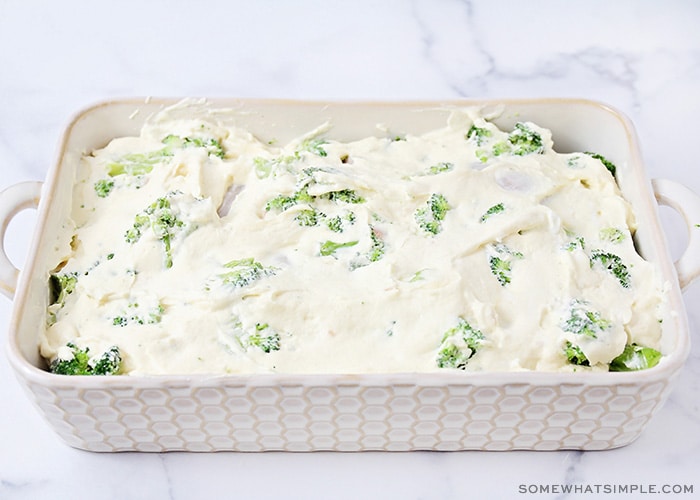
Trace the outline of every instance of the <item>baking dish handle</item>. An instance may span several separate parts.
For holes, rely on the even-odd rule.
[[[5,234],[10,222],[18,213],[25,209],[38,207],[43,183],[34,181],[28,181],[13,185],[0,192],[0,293],[11,299],[14,297],[19,275],[19,271],[12,263],[7,256],[4,244],[5,238]]]
[[[688,244],[682,255],[674,262],[676,269],[681,289],[687,288],[700,274],[700,196],[682,184],[666,179],[652,179],[652,185],[655,196],[659,204],[667,206],[677,211],[684,219],[688,232]]]

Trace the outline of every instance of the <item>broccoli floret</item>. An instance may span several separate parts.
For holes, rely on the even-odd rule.
[[[614,177],[616,173],[616,166],[602,155],[596,153],[590,152],[584,153],[590,156],[595,159],[599,160]]]
[[[150,223],[150,218],[146,215],[141,214],[137,214],[134,219],[134,223],[131,228],[127,230],[125,234],[125,241],[132,244],[137,242],[141,238],[142,234],[142,229]]]
[[[417,209],[414,214],[415,221],[421,229],[431,234],[435,235],[442,231],[442,227],[441,223],[445,218],[447,213],[451,208],[447,200],[443,195],[434,193],[427,202],[427,206]]]
[[[466,139],[471,140],[475,142],[477,146],[481,146],[487,138],[491,137],[492,133],[489,129],[481,127],[477,127],[476,125],[472,124],[465,137]]]
[[[300,226],[305,226],[310,227],[319,225],[319,220],[325,217],[324,213],[319,212],[314,208],[300,210],[295,217],[295,219]]]
[[[273,267],[267,267],[251,258],[234,260],[227,263],[223,266],[229,271],[218,275],[224,284],[237,288],[245,287],[253,282],[265,277],[276,275],[277,269]]]
[[[365,199],[361,196],[357,194],[354,190],[350,189],[345,189],[337,191],[332,191],[321,195],[317,198],[336,202],[340,202],[350,204],[357,204],[364,203]]]
[[[322,146],[328,143],[327,141],[320,139],[307,139],[302,142],[296,152],[309,152],[318,156],[322,157],[326,157],[327,153]]]
[[[506,209],[505,208],[503,203],[499,203],[491,207],[481,216],[480,221],[482,223],[487,222],[485,221],[493,215],[502,212]]]
[[[280,350],[281,336],[266,323],[265,324],[257,323],[255,327],[255,331],[244,337],[240,340],[245,349],[246,348],[253,346],[258,348],[267,353]]]
[[[266,203],[265,207],[266,211],[273,211],[283,212],[298,204],[307,203],[312,203],[316,197],[308,194],[308,184],[295,192],[291,196],[285,195],[279,195]]]
[[[142,237],[142,230],[149,225],[157,239],[163,243],[165,255],[165,265],[167,269],[173,266],[171,244],[172,237],[184,226],[184,222],[180,220],[172,209],[168,195],[164,197],[159,198],[135,217],[133,226],[125,234],[125,238],[128,243],[134,244]]]
[[[498,256],[489,256],[489,263],[490,269],[492,273],[498,280],[502,287],[511,282],[510,272],[511,274],[511,266],[510,261],[502,258]]]
[[[290,196],[283,195],[279,195],[272,199],[267,202],[265,208],[267,212],[273,210],[281,212],[285,211],[298,203],[294,195]]]
[[[493,156],[499,156],[511,152],[511,145],[506,141],[501,141],[494,144],[492,148],[492,152]],[[482,158],[483,162],[485,158]]]
[[[130,153],[123,156],[111,163],[107,165],[107,172],[110,177],[120,176],[118,175],[140,176],[150,173],[155,165],[165,161],[174,155],[174,148],[183,148],[196,147],[205,149],[208,155],[224,158],[225,153],[219,140],[212,138],[181,137],[172,134],[165,137],[161,142],[166,145],[161,149],[154,151],[142,153]]]
[[[128,323],[128,319],[124,316],[118,316],[114,317],[112,322],[113,326],[118,326],[123,327],[127,325]]]
[[[130,302],[127,307],[125,314],[114,317],[112,320],[112,325],[123,327],[130,323],[139,325],[152,324],[156,324],[161,322],[163,314],[165,310],[163,306],[159,303],[150,308],[140,305],[136,302]]]
[[[380,234],[374,227],[370,226],[370,236],[372,244],[368,257],[370,262],[375,262],[380,260],[384,256],[385,248],[385,242],[381,239]]]
[[[239,317],[233,316],[231,326],[232,331],[231,335],[241,347],[245,350],[252,348],[259,349],[266,353],[280,350],[281,346],[281,335],[267,323],[258,323],[252,328],[244,327]]]
[[[320,256],[333,256],[338,249],[351,247],[358,244],[358,240],[346,242],[339,243],[328,240],[321,244],[320,251]]]
[[[104,198],[108,196],[111,192],[114,187],[114,181],[111,179],[104,179],[97,181],[94,185],[94,189],[98,197]]]
[[[351,225],[355,223],[356,217],[354,213],[348,210],[344,215],[338,215],[334,217],[326,219],[326,225],[331,231],[340,233],[344,231],[346,223]]]
[[[439,349],[436,362],[439,368],[448,368],[465,369],[469,359],[474,356],[484,339],[482,332],[472,327],[464,318],[460,317],[457,325],[444,333]]]
[[[256,157],[253,160],[256,176],[261,179],[268,177],[280,167],[289,165],[298,159],[298,156],[292,155],[288,155],[269,159],[269,158]]]
[[[114,375],[118,374],[121,368],[122,359],[119,348],[117,346],[113,346],[105,352],[101,357],[97,359],[92,372],[95,375]]]
[[[426,172],[427,175],[435,175],[453,170],[454,164],[450,162],[440,162],[428,168]]]
[[[590,363],[585,355],[581,349],[581,348],[568,341],[566,341],[564,352],[568,362],[575,365],[582,366],[590,366]]]
[[[77,284],[78,279],[78,275],[77,271],[72,273],[61,273],[51,274],[49,278],[50,301],[50,305],[57,304],[64,304],[67,295],[73,292]]]
[[[426,269],[423,269],[416,271],[413,275],[407,282],[412,283],[425,280],[424,271],[425,273]]]
[[[504,244],[495,244],[490,246],[489,266],[492,273],[497,279],[501,286],[505,286],[511,282],[512,264],[513,259],[523,259],[523,254],[519,252],[513,251]]]
[[[508,140],[513,146],[512,154],[522,156],[532,154],[541,154],[544,150],[543,142],[540,134],[533,130],[527,125],[523,123],[516,123],[514,130],[508,135]]]
[[[122,360],[119,348],[116,346],[111,347],[99,357],[90,357],[89,352],[89,348],[81,349],[74,344],[69,342],[65,345],[71,350],[71,357],[67,359],[57,357],[50,363],[49,370],[53,373],[63,375],[116,375],[120,372]]]
[[[571,301],[567,315],[560,325],[563,331],[596,339],[599,334],[613,326],[610,321],[602,317],[599,312],[591,308],[587,302],[582,300]]]
[[[630,288],[630,275],[626,265],[622,261],[622,260],[618,255],[600,250],[595,250],[591,253],[590,260],[591,269],[597,265],[598,265],[617,279],[623,288]]]
[[[599,235],[602,240],[609,241],[616,244],[621,243],[625,238],[625,233],[621,230],[617,228],[611,227],[600,229]]]
[[[162,141],[166,146],[166,147],[163,151],[172,156],[172,148],[189,148],[191,147],[204,148],[209,156],[215,156],[224,159],[225,153],[219,140],[213,138],[183,137],[172,134],[165,137]]]
[[[569,242],[565,247],[564,245],[564,249],[571,252],[575,251],[577,249],[584,249],[585,247],[585,240],[584,238],[579,236],[580,237],[576,237]]]
[[[114,177],[122,175],[137,176],[144,175],[150,173],[155,165],[171,157],[172,153],[165,149],[146,153],[131,153],[123,156],[114,162],[110,163],[107,167],[107,172],[110,177]]]
[[[350,264],[350,270],[354,270],[363,267],[367,266],[382,259],[384,257],[385,249],[385,243],[381,237],[381,233],[377,229],[370,225],[369,227],[371,244],[369,251],[362,254],[357,254]]]
[[[609,371],[617,372],[624,371],[635,371],[654,367],[660,362],[662,355],[660,352],[652,348],[638,345],[634,343],[626,346],[621,354],[612,360],[609,366]]]
[[[67,359],[55,358],[49,366],[50,372],[63,375],[88,375],[91,371],[89,365],[89,348],[82,350],[80,349],[72,343],[68,343],[66,346],[71,349],[72,357]]]

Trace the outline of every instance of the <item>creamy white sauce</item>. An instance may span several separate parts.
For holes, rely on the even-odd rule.
[[[469,110],[443,128],[420,136],[368,138],[349,143],[334,142],[332,126],[322,127],[310,135],[321,143],[298,140],[282,146],[266,144],[245,131],[206,121],[161,121],[145,125],[140,137],[115,139],[105,148],[82,158],[73,194],[73,240],[56,271],[77,274],[77,285],[62,304],[52,305],[40,352],[49,360],[61,355],[68,341],[97,353],[118,345],[128,374],[246,373],[257,372],[314,373],[424,372],[442,370],[437,361],[444,335],[463,321],[484,337],[463,369],[474,371],[553,370],[602,370],[632,342],[659,349],[664,292],[654,267],[638,255],[633,244],[634,215],[603,163],[585,154],[557,154],[552,148],[551,133],[532,124],[526,126],[542,135],[543,152],[519,156],[508,151],[495,156],[493,148],[509,135]],[[172,213],[180,222],[170,229],[170,254],[149,221],[140,227],[140,238],[130,242],[126,235],[155,200],[166,196]],[[212,145],[180,144],[153,162],[149,173],[116,173],[115,166],[164,149],[163,139],[170,134],[219,142],[226,154],[221,159]],[[627,286],[591,258],[597,250],[616,254],[629,272]],[[241,271],[247,258],[261,265],[257,277],[242,287],[224,283],[223,274]],[[567,323],[575,313],[600,317],[604,326],[592,335],[572,332]],[[592,367],[571,365],[563,354],[567,340],[580,348]],[[429,206],[432,195],[441,195],[449,208],[441,221],[434,218]],[[466,135],[471,123],[491,131],[481,144]],[[266,210],[270,201],[302,192],[295,204]],[[252,336],[271,336],[277,350],[248,344]],[[108,194],[99,197],[94,185],[103,181],[114,182]],[[363,200],[357,204],[337,197],[348,190]],[[452,335],[450,343],[467,350],[460,335]],[[423,217],[436,234],[419,227]],[[333,253],[324,242],[339,244]]]

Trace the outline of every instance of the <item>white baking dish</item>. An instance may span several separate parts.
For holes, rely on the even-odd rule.
[[[137,135],[144,120],[175,100],[132,99],[100,103],[77,114],[65,131],[54,165],[44,183],[29,182],[16,185],[0,193],[1,237],[13,216],[24,208],[38,206],[38,221],[26,267],[21,273],[9,262],[0,246],[0,290],[15,301],[9,331],[8,356],[20,381],[56,432],[71,446],[94,451],[206,451],[419,450],[606,449],[625,445],[637,438],[653,414],[663,404],[689,352],[689,331],[681,293],[700,273],[700,239],[689,229],[689,245],[677,263],[671,261],[659,221],[657,201],[678,210],[690,229],[700,217],[700,199],[685,187],[668,180],[647,179],[631,123],[616,111],[597,102],[566,99],[388,103],[356,103],[215,99],[181,108],[188,115],[208,109],[222,110],[219,117],[247,128],[260,137],[284,142],[330,120],[335,139],[350,140],[377,133],[378,123],[395,133],[418,133],[444,125],[450,106],[482,106],[487,110],[502,110],[495,124],[507,128],[525,119],[551,129],[557,151],[597,151],[618,165],[618,183],[636,212],[639,228],[635,240],[642,256],[657,264],[669,286],[670,316],[663,321],[663,362],[649,370],[627,373],[437,373],[290,375],[163,376],[69,377],[48,373],[36,347],[40,331],[44,327],[50,257],[60,221],[68,213],[74,169],[82,153],[101,147],[117,136]]]

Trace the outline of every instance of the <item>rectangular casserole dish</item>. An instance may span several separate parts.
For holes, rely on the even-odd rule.
[[[266,451],[459,450],[570,449],[599,450],[623,446],[635,440],[666,399],[689,352],[689,332],[681,291],[700,273],[699,241],[691,234],[685,254],[675,263],[671,261],[658,217],[657,202],[672,206],[684,217],[689,229],[700,216],[700,200],[684,187],[667,180],[647,179],[632,125],[624,116],[607,106],[591,101],[566,99],[384,103],[359,103],[221,99],[193,102],[178,109],[185,116],[215,110],[218,116],[248,129],[260,138],[285,142],[324,123],[332,122],[334,139],[351,140],[379,133],[376,125],[397,133],[420,133],[442,126],[451,107],[477,106],[500,113],[493,123],[504,129],[518,121],[531,121],[552,130],[557,152],[597,151],[618,166],[617,181],[637,215],[636,247],[645,258],[657,265],[669,287],[669,317],[663,321],[662,362],[652,369],[626,373],[409,373],[353,375],[273,375],[68,377],[48,373],[37,347],[39,332],[44,328],[51,247],[69,210],[74,171],[82,154],[104,146],[113,138],[138,134],[145,119],[177,100],[127,99],[100,103],[77,114],[65,130],[54,165],[44,183],[25,183],[11,187],[0,195],[2,234],[13,215],[23,208],[38,206],[38,222],[26,267],[20,274],[0,251],[0,283],[5,294],[15,300],[9,332],[8,356],[19,380],[54,430],[72,447],[93,451]]]

